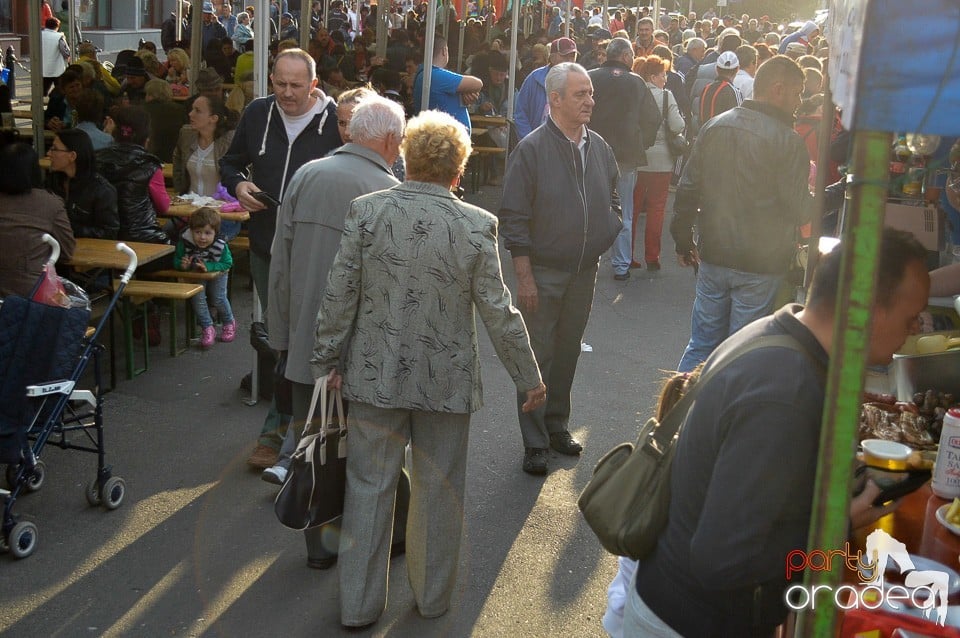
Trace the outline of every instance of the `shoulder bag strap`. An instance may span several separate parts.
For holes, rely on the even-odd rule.
[[[702,375],[667,414],[660,426],[656,428],[645,447],[652,447],[655,452],[662,455],[668,448],[670,443],[680,428],[701,387],[705,386],[709,381],[729,364],[744,355],[756,349],[767,347],[783,347],[807,354],[806,349],[792,336],[784,334],[763,336],[745,343],[730,351],[722,354],[713,361],[715,354],[707,361],[711,364],[706,374]]]

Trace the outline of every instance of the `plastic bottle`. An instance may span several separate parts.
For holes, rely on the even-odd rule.
[[[952,499],[960,496],[960,408],[955,407],[949,409],[944,417],[938,452],[935,464],[931,488],[934,493],[941,498]]]

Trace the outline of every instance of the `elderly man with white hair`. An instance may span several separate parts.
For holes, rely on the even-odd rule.
[[[279,211],[271,252],[268,293],[268,319],[270,345],[286,357],[285,377],[292,382],[293,406],[293,421],[290,427],[300,436],[307,415],[314,381],[310,367],[317,313],[326,287],[328,274],[340,243],[345,217],[352,201],[362,195],[389,188],[399,183],[389,168],[398,157],[405,124],[404,109],[394,102],[378,96],[370,96],[355,107],[349,126],[351,141],[335,150],[330,156],[304,164],[291,179]],[[306,531],[309,566],[322,569],[332,566],[336,560],[337,548],[323,546],[324,527]]]

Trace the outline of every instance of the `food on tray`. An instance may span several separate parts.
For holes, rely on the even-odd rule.
[[[945,515],[946,520],[951,524],[960,526],[960,498],[955,498],[947,511]]]
[[[859,440],[875,438],[901,442],[918,449],[930,449],[936,446],[939,440],[943,417],[947,409],[954,404],[955,400],[952,394],[929,390],[915,394],[912,402],[897,402],[894,395],[865,393],[865,402],[862,406],[858,434]]]

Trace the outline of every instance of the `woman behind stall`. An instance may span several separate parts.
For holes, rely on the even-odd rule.
[[[50,247],[40,239],[47,232],[59,242],[61,251],[60,261],[68,261],[74,252],[75,241],[62,199],[34,186],[39,170],[37,154],[31,146],[21,143],[0,145],[0,186],[0,298],[13,294],[27,296],[31,293],[50,254]]]
[[[204,196],[214,196],[219,183],[220,160],[229,148],[233,138],[232,119],[223,101],[200,94],[194,101],[189,116],[189,124],[181,128],[173,156],[173,179],[175,192],[179,194],[192,193]],[[220,228],[220,237],[227,241],[236,237],[240,229],[240,222],[222,221]]]
[[[157,157],[149,153],[145,147],[149,137],[149,117],[142,107],[131,106],[119,108],[113,118],[107,118],[106,128],[114,137],[116,144],[97,152],[97,170],[116,188],[118,199],[118,209],[120,224],[119,239],[152,243],[168,244],[170,240],[157,224],[157,212],[163,213],[169,208],[170,200],[165,188],[161,162]],[[165,268],[170,264],[160,264],[157,268]]]
[[[47,153],[50,163],[48,190],[63,199],[74,236],[101,239],[117,239],[120,226],[117,204],[117,193],[114,187],[96,171],[96,156],[90,137],[81,129],[65,129],[56,135]]]

